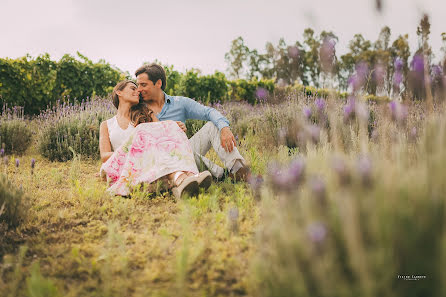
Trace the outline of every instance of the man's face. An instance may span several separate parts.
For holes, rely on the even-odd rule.
[[[143,100],[145,101],[153,99],[157,91],[155,86],[146,73],[143,73],[139,75],[138,74],[137,79],[138,91]]]

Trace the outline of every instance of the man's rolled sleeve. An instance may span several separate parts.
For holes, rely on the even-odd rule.
[[[186,114],[188,119],[195,119],[209,121],[213,122],[216,127],[220,130],[225,127],[229,126],[229,122],[227,118],[223,116],[220,112],[213,108],[205,106],[187,97],[183,97],[185,105]]]

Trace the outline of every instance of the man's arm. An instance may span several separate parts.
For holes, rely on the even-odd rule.
[[[186,119],[195,119],[213,122],[220,132],[224,127],[229,127],[229,122],[227,118],[223,116],[220,112],[213,108],[205,106],[187,97],[182,98],[186,114]]]
[[[205,106],[187,97],[183,97],[186,114],[186,119],[197,119],[202,120],[209,121],[213,122],[220,132],[220,138],[222,147],[227,151],[231,152],[236,145],[236,141],[234,136],[229,126],[229,121],[220,112],[213,108]]]

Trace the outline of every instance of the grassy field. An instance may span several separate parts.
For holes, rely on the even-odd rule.
[[[8,166],[0,166],[16,187],[22,187],[29,207],[25,220],[16,228],[1,227],[0,257],[0,290],[2,296],[442,296],[446,275],[442,268],[446,262],[445,209],[446,177],[446,118],[443,104],[438,103],[434,111],[428,112],[422,103],[404,105],[355,103],[352,115],[346,107],[351,103],[332,98],[323,102],[298,94],[282,100],[282,104],[250,106],[239,103],[224,104],[220,109],[227,115],[240,142],[239,147],[258,179],[251,184],[226,181],[214,184],[207,193],[201,193],[197,198],[175,201],[171,195],[136,192],[131,199],[108,196],[105,183],[97,176],[101,162],[81,157],[65,162],[50,162],[38,153],[36,138],[16,168],[11,155]],[[404,281],[399,277],[411,274],[426,277],[417,281]],[[34,157],[36,164],[32,175],[30,164]],[[210,153],[209,158],[216,160],[215,154]]]

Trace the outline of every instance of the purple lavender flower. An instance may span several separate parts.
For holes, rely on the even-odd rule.
[[[31,160],[31,168],[34,169],[36,161],[33,157]]]
[[[268,172],[272,182],[273,187],[279,190],[284,191],[289,191],[298,186],[302,182],[304,178],[304,174],[305,164],[302,159],[296,159],[291,162],[288,167],[284,167],[280,166],[276,163],[270,164]]]
[[[442,80],[443,76],[444,76],[442,67],[438,65],[433,65],[432,68],[431,73],[432,71],[432,79],[435,83],[436,82],[442,83]]]
[[[255,93],[256,98],[258,98],[261,102],[265,102],[267,98],[268,94],[268,91],[264,88],[261,87],[257,88],[257,89]]]
[[[412,70],[416,72],[419,75],[424,75],[424,58],[421,56],[423,55],[415,54],[411,63]]]
[[[318,111],[320,112],[324,111],[326,104],[325,100],[322,98],[317,98],[314,103]]]
[[[395,71],[397,71],[401,72],[403,68],[404,64],[404,62],[400,57],[396,57],[394,61],[394,67]]]
[[[262,176],[260,175],[255,176],[252,175],[248,178],[248,182],[256,198],[260,196],[260,190],[264,182],[264,180]]]
[[[288,168],[288,172],[287,173],[289,177],[292,181],[296,183],[300,183],[302,181],[305,168],[305,163],[302,159],[298,158],[300,159],[296,159],[291,162]]]
[[[403,74],[399,71],[397,71],[394,73],[393,82],[394,87],[398,89],[399,91],[400,83],[401,85],[403,78]]]
[[[309,119],[311,117],[312,113],[311,108],[307,106],[303,108],[303,113],[305,117],[305,118]]]
[[[0,151],[0,157],[3,157],[5,153],[5,152],[4,148],[1,148]]]
[[[319,244],[323,242],[326,238],[327,230],[324,224],[320,222],[315,222],[310,224],[307,228],[307,235],[308,235],[311,242],[315,244]]]
[[[344,111],[344,120],[345,122],[355,117],[356,101],[355,97],[354,96],[350,96],[348,99],[346,104],[343,109]]]
[[[20,164],[20,163],[19,159],[15,159],[15,166],[18,168]]]

